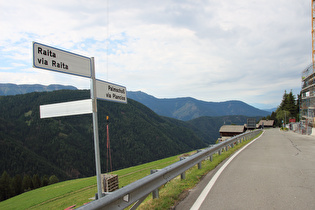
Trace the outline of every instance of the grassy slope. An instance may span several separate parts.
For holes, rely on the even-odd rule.
[[[96,178],[92,177],[86,178],[73,180],[62,182],[24,193],[20,195],[7,200],[0,203],[0,209],[63,209],[73,205],[80,206],[92,200],[88,199],[93,197],[97,191],[96,186]],[[201,170],[196,170],[196,166],[186,172],[186,179],[182,180],[178,177],[169,182],[160,188],[160,199],[152,199],[151,195],[141,204],[140,209],[164,209],[176,205],[182,193],[195,186],[203,176],[218,165],[222,161],[235,151],[249,142],[248,140],[219,156],[215,155],[212,162],[208,161],[203,161]],[[163,168],[179,160],[179,155],[160,160],[112,172],[119,175],[119,187],[123,187],[133,182],[150,174],[150,169],[156,169]]]
[[[97,191],[96,184],[96,177],[88,177],[90,178],[85,178],[66,181],[34,190],[27,192],[7,200],[0,202],[0,209],[29,209],[27,208],[36,209],[63,209],[73,205],[80,206],[87,202],[92,201],[88,198],[93,198]],[[171,157],[156,161],[141,165],[120,170],[113,172],[113,174],[118,174],[119,178],[119,187],[125,186],[137,180],[150,174],[151,169],[163,168],[179,160],[178,156]]]

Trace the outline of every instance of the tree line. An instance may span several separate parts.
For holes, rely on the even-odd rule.
[[[2,201],[15,196],[31,190],[35,189],[59,182],[59,180],[57,176],[53,175],[49,177],[45,175],[41,177],[37,174],[34,174],[33,176],[26,174],[22,175],[18,174],[13,177],[9,177],[11,176],[5,171],[1,174],[0,181],[0,201]]]
[[[279,106],[275,112],[272,112],[272,114],[266,117],[262,118],[264,120],[274,120],[275,122],[275,126],[279,126],[280,128],[285,122],[285,124],[289,122],[289,119],[295,119],[297,123],[299,120],[299,104],[300,98],[298,94],[298,99],[293,95],[292,90],[288,94],[286,90],[285,91],[283,95],[282,100]]]

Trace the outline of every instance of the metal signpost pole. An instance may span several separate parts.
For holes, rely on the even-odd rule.
[[[93,107],[93,123],[94,137],[95,155],[96,171],[97,185],[98,195],[98,199],[102,197],[102,192],[101,173],[100,155],[99,146],[99,138],[98,127],[97,110],[97,106],[96,87],[95,68],[94,57],[92,57],[91,60],[91,65],[92,63],[91,70],[92,75],[91,82],[91,95]]]
[[[91,58],[79,55],[52,47],[35,42],[33,42],[33,67],[43,69],[79,76],[86,77],[91,79],[91,99],[76,101],[44,105],[40,105],[40,117],[43,118],[66,116],[82,114],[93,114],[93,124],[94,138],[95,154],[96,172],[97,182],[98,198],[102,198],[101,166],[100,162],[99,139],[97,111],[97,99],[107,100],[115,102],[127,103],[127,91],[125,87],[99,80],[96,80],[95,75],[95,66],[94,57]]]

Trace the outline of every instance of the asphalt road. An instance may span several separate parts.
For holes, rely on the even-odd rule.
[[[315,136],[304,136],[290,132],[279,131],[279,129],[267,129],[263,136],[254,142],[236,156],[222,172],[206,197],[199,207],[200,210],[219,209],[315,209]],[[196,188],[192,189],[189,194],[175,209],[181,210],[190,209],[219,168],[218,166],[217,169],[209,173]]]

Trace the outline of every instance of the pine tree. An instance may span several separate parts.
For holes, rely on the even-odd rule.
[[[44,175],[42,178],[41,186],[43,187],[48,185],[49,184],[49,180],[47,175]]]
[[[296,99],[291,90],[289,94],[285,91],[282,101],[280,105],[276,111],[276,117],[279,122],[280,122],[285,120],[286,117],[286,123],[288,122],[290,118],[293,118],[298,119],[299,110],[299,106],[296,102]]]
[[[12,187],[14,194],[14,196],[17,195],[21,194],[23,192],[22,185],[22,179],[21,175],[18,174],[13,178],[12,183]]]
[[[10,198],[12,194],[11,185],[11,179],[9,175],[6,171],[4,171],[0,179],[0,201],[6,200],[6,199]]]
[[[22,188],[24,192],[29,191],[29,190],[33,189],[33,187],[32,180],[28,174],[25,174],[23,178],[22,184]]]
[[[33,175],[32,181],[33,185],[33,189],[39,188],[41,186],[41,182],[38,174],[34,174],[36,175]]]

